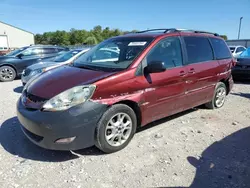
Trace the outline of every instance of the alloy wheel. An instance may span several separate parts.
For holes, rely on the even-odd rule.
[[[2,68],[4,69],[1,69],[0,73],[0,77],[4,80],[11,80],[12,79],[14,74],[12,70],[7,68]]]
[[[221,88],[218,88],[217,92],[216,90],[215,103],[216,107],[220,108],[221,107],[222,107],[225,101],[226,97],[226,89],[223,87],[219,87]]]
[[[130,136],[132,131],[132,121],[129,115],[125,113],[117,113],[108,121],[105,132],[105,138],[109,145],[110,144],[112,146],[120,146],[125,143]]]

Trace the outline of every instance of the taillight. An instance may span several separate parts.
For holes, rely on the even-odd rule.
[[[237,62],[237,59],[234,58],[232,62],[232,65],[233,67],[236,66]]]

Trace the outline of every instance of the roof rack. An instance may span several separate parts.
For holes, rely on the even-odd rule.
[[[142,33],[151,32],[162,31],[164,33],[168,33],[174,29],[169,29],[162,28],[158,29],[150,29],[142,31],[135,32],[138,33]]]
[[[171,28],[165,29],[166,28],[161,28],[159,29],[152,29],[136,32],[137,33],[142,33],[151,32],[162,31],[164,33],[169,33],[180,32],[184,32],[199,33],[210,34],[216,36],[220,36],[219,34],[211,32],[202,31],[198,30],[184,29]]]

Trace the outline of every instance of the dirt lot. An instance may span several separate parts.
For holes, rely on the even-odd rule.
[[[236,83],[232,92],[228,97],[225,106],[221,109],[212,111],[201,107],[150,124],[147,128],[138,132],[127,148],[117,153],[105,155],[93,147],[73,153],[69,152],[50,151],[39,148],[26,139],[19,127],[19,123],[16,117],[15,106],[21,91],[21,82],[19,80],[9,83],[0,83],[0,178],[0,187],[30,187],[34,188],[41,187],[143,187],[176,187],[209,188],[216,187],[223,188],[240,187],[250,187],[250,146],[250,83]]]

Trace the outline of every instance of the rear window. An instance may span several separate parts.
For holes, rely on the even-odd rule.
[[[215,52],[216,59],[220,60],[221,59],[227,59],[232,58],[231,52],[229,50],[227,45],[224,40],[216,38],[210,38],[213,48]]]
[[[55,48],[44,48],[43,51],[44,54],[48,54],[57,53],[57,49]]]
[[[187,52],[188,60],[188,64],[197,63],[201,62],[210,61],[214,59],[213,54],[213,52],[210,44],[208,38],[202,37],[192,37],[186,36],[188,37],[183,37],[185,42]]]

